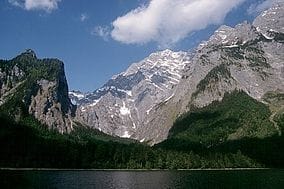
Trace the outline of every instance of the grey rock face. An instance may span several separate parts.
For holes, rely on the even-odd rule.
[[[58,99],[58,94],[62,92],[58,88],[58,83],[55,81],[49,81],[44,79],[40,79],[42,80],[37,81],[39,88],[36,94],[31,97],[31,102],[29,106],[29,113],[31,114],[43,124],[47,125],[51,129],[59,131],[61,133],[68,133],[73,130],[72,121],[72,104],[66,104]],[[68,107],[63,107],[67,105]]]
[[[72,105],[68,95],[68,87],[66,77],[65,78],[64,66],[62,62],[56,60],[52,60],[56,65],[57,69],[57,73],[54,78],[46,79],[37,79],[37,92],[31,96],[31,101],[29,105],[29,113],[33,115],[42,123],[48,126],[49,129],[57,130],[61,133],[70,133],[73,129],[73,122],[72,120],[74,116],[75,107]]]
[[[195,54],[189,67],[186,67],[183,78],[177,87],[175,96],[165,105],[158,108],[156,112],[159,116],[156,116],[152,119],[152,125],[165,129],[160,133],[164,133],[164,138],[154,139],[158,142],[166,138],[168,132],[172,125],[174,120],[180,115],[190,110],[192,106],[199,107],[203,107],[217,100],[221,100],[226,92],[230,92],[236,90],[243,90],[252,97],[260,101],[265,94],[272,91],[279,93],[284,93],[284,81],[282,75],[282,71],[284,64],[284,54],[283,35],[283,31],[279,32],[277,38],[268,38],[254,26],[247,23],[243,23],[238,25],[234,28],[223,26],[206,42],[202,43],[197,49]],[[283,22],[284,18],[283,13],[283,5],[277,5],[278,9],[272,8],[265,12],[268,14],[277,10],[282,13],[272,13],[279,16],[272,18],[280,21],[274,23],[278,26],[270,26],[273,28],[280,28],[284,26]],[[160,124],[159,115],[166,118],[162,124]],[[260,23],[262,22],[262,16],[255,19]],[[270,32],[270,27],[266,29]],[[222,36],[218,37],[221,32]],[[280,27],[278,24],[282,24]]]
[[[253,23],[254,27],[256,27],[256,30],[260,32],[265,38],[269,39],[273,39],[278,34],[282,34],[283,36],[284,30],[284,26],[283,28],[284,22],[283,18],[284,16],[284,3],[279,3],[277,4],[268,10],[264,11],[261,15],[257,17]]]
[[[25,107],[22,111],[27,112],[32,115],[43,124],[47,126],[49,129],[53,129],[63,133],[69,132],[73,129],[72,122],[72,118],[75,108],[72,104],[68,96],[68,88],[65,76],[63,63],[55,59],[38,59],[32,50],[28,50],[10,61],[1,61],[0,69],[0,106],[5,104],[8,101],[14,98],[20,98]],[[15,112],[9,112],[11,115],[15,114]],[[18,117],[22,115],[13,115]],[[19,107],[23,107],[19,103]]]
[[[83,93],[79,91],[71,91],[67,94],[69,94],[69,97],[73,105],[80,105],[84,99],[86,95],[86,94]]]
[[[176,87],[180,81],[182,76],[181,74],[186,64],[190,64],[188,54],[184,52],[173,52],[169,50],[154,53],[142,61],[131,65],[128,70],[115,76],[111,79],[101,88],[90,94],[87,94],[80,102],[76,115],[77,120],[85,124],[98,129],[109,134],[129,138],[134,138],[141,141],[145,140],[138,135],[139,131],[144,129],[149,117],[154,109],[156,107],[173,97]],[[75,95],[71,91],[71,95]]]
[[[24,78],[25,74],[17,65],[16,65],[9,69],[0,68],[0,105],[2,105],[7,97],[14,92]]]
[[[283,29],[284,25],[284,4],[278,4],[256,18],[253,24],[245,22],[240,24],[235,27],[221,26],[208,41],[204,42],[197,47],[194,53],[182,52],[173,52],[169,50],[151,54],[148,58],[138,63],[131,65],[127,71],[115,76],[101,88],[81,99],[76,116],[77,120],[106,133],[123,137],[127,137],[154,144],[166,139],[169,130],[178,116],[188,111],[193,107],[204,107],[217,100],[222,100],[224,94],[237,90],[243,90],[252,97],[260,101],[267,92],[273,92],[284,93],[284,79],[283,75],[284,63]]]

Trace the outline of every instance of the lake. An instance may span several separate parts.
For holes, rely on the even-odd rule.
[[[198,189],[218,189],[222,188],[235,189],[244,189],[248,188],[259,189],[284,189],[284,170],[278,170],[268,169],[266,170],[204,170],[174,171],[56,171],[48,170],[42,171],[4,170],[0,171],[0,188],[25,188],[56,189],[88,188],[101,189],[145,189],[169,189],[173,188]]]

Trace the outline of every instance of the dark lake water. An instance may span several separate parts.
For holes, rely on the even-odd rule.
[[[201,170],[203,171],[0,171],[0,188],[34,188],[47,189],[51,188],[66,189],[78,188],[113,189],[145,189],[167,189],[174,188],[197,189],[218,189],[222,188],[235,189],[284,189],[284,170],[223,170],[213,170],[207,171]]]

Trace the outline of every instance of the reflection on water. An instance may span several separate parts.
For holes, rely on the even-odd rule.
[[[264,189],[284,189],[284,170],[247,170],[219,171],[213,170],[211,171],[0,171],[0,188],[32,188],[49,189],[58,188],[62,189],[83,188],[93,188],[98,189],[102,188],[113,189],[143,189],[184,188],[188,189],[225,188],[235,189],[239,188],[243,189],[247,188]]]

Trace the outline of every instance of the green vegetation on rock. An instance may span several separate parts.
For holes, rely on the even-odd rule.
[[[48,130],[31,116],[27,115],[18,122],[12,121],[4,117],[5,115],[0,116],[0,144],[2,147],[0,151],[1,156],[0,161],[0,167],[34,167],[57,168],[102,168],[159,169],[216,168],[235,167],[279,167],[283,166],[283,159],[278,159],[283,156],[282,150],[274,150],[283,144],[283,137],[274,137],[262,138],[274,134],[273,126],[266,120],[270,113],[266,106],[252,99],[241,92],[236,92],[231,95],[227,94],[223,101],[214,103],[207,107],[185,115],[178,120],[172,130],[169,139],[153,147],[138,143],[132,140],[116,138],[106,135],[96,130],[91,130],[79,124],[72,133],[62,135],[57,132]],[[241,138],[234,140],[227,140],[231,133],[235,133],[240,127],[244,129],[250,138]],[[267,134],[261,133],[266,129],[270,130],[271,126],[271,134]]]
[[[200,109],[197,109],[182,116],[178,119],[170,131],[170,136],[169,140],[174,139],[181,139],[188,140],[192,142],[200,143],[206,146],[216,145],[225,141],[234,139],[234,140],[246,137],[255,138],[253,137],[261,138],[268,137],[273,135],[277,132],[269,120],[270,112],[269,108],[265,105],[253,99],[243,92],[238,92],[236,91],[230,94],[225,94],[224,99],[220,102],[214,102],[208,106]]]

